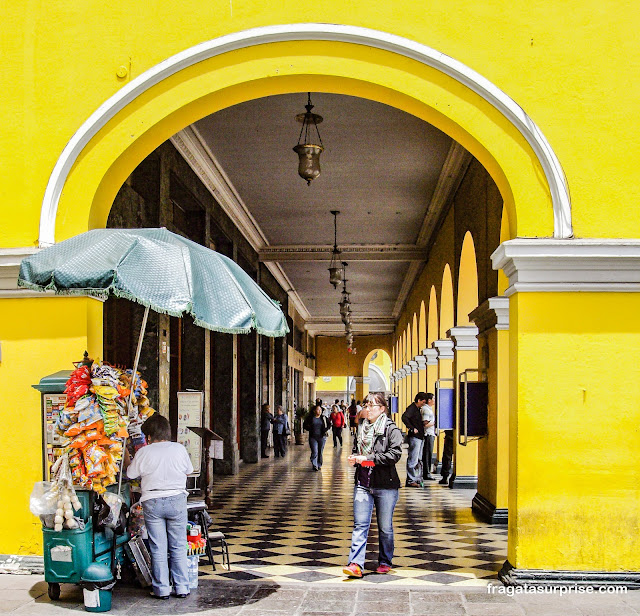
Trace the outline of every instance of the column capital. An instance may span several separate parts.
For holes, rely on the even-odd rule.
[[[426,368],[427,363],[426,362],[426,358],[422,355],[417,355],[414,357],[414,361],[418,364],[417,365],[418,370],[425,370]]]
[[[432,347],[437,351],[437,360],[446,359],[454,359],[454,352],[453,354],[454,342],[448,339],[444,339],[442,340],[437,340],[432,343]]]
[[[474,322],[479,329],[479,333],[483,333],[493,328],[497,330],[509,330],[509,298],[504,296],[496,296],[488,299],[470,313],[469,314],[470,320]]]
[[[403,365],[403,369],[404,369],[406,375],[409,375],[412,371],[412,369],[409,363]]]
[[[426,360],[426,365],[429,366],[437,365],[438,361],[438,351],[434,348],[424,348],[422,354]]]
[[[417,373],[418,371],[418,364],[416,361],[412,360],[411,360],[407,363],[409,364],[411,373]]]
[[[479,330],[474,324],[473,326],[462,326],[454,327],[447,331],[447,335],[454,341],[456,351],[477,350],[478,348],[478,342],[477,337]]]
[[[532,238],[518,238],[501,243],[491,256],[493,269],[502,269],[509,280],[509,286],[504,295],[509,296],[516,292],[640,292],[640,239],[614,239],[594,238],[572,239]]]

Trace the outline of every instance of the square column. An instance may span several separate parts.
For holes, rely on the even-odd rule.
[[[478,342],[477,338],[478,330],[477,326],[461,326],[452,328],[447,332],[454,344],[454,355],[453,370],[455,377],[456,397],[456,418],[460,417],[461,400],[459,395],[460,387],[460,377],[466,369],[478,369]],[[466,446],[461,445],[459,441],[461,428],[457,420],[454,435],[454,461],[453,474],[450,481],[450,487],[473,489],[477,488],[478,474],[478,442],[470,440]]]
[[[509,458],[509,297],[491,297],[468,315],[479,329],[478,340],[479,345],[478,354],[479,368],[487,371],[488,389],[488,402],[487,437],[478,441],[478,490],[472,505],[473,510],[492,524],[508,524]]]
[[[432,344],[432,356],[435,356],[436,365],[433,371],[434,379],[434,389],[433,393],[435,394],[435,381],[439,379],[452,378],[453,374],[453,363],[454,355],[453,350],[454,342],[448,339],[435,340]],[[444,445],[444,431],[440,431],[436,441],[437,449],[437,458],[441,464]]]

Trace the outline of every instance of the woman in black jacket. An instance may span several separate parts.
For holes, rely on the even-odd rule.
[[[391,571],[394,546],[392,517],[399,493],[400,482],[395,466],[401,456],[403,439],[402,433],[389,416],[386,400],[382,394],[369,394],[365,399],[361,413],[352,455],[348,457],[349,464],[356,466],[354,498],[354,527],[348,565],[342,570],[348,577],[361,577],[365,559],[367,539],[373,510],[375,505],[378,526],[379,548],[377,573],[385,574]]]
[[[313,471],[319,471],[323,462],[323,450],[326,442],[327,434],[331,426],[330,420],[324,415],[322,407],[318,405],[313,410],[305,419],[303,425],[303,429],[309,432],[309,443],[311,451],[311,460]]]

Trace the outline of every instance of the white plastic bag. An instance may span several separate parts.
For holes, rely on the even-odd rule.
[[[107,491],[103,496],[104,501],[109,505],[110,511],[109,515],[104,520],[104,525],[111,528],[115,528],[118,524],[121,508],[124,501],[122,497]]]
[[[30,511],[37,516],[55,514],[57,507],[57,499],[58,491],[54,487],[54,483],[42,481],[35,483],[30,498]]]

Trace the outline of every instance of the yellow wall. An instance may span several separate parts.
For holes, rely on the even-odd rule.
[[[0,492],[3,505],[0,509],[0,553],[17,554],[30,554],[41,553],[42,534],[40,521],[29,512],[28,496],[34,483],[42,480],[42,422],[40,393],[30,387],[44,377],[62,370],[74,370],[72,362],[81,360],[85,349],[96,359],[102,352],[102,336],[97,340],[94,331],[89,331],[87,323],[89,313],[101,311],[101,305],[98,301],[82,298],[52,298],[34,300],[18,299],[0,301],[0,340],[2,344],[2,360],[0,364],[0,406],[2,414],[2,429],[0,433]]]
[[[391,354],[391,335],[373,335],[371,336],[354,336],[354,345],[357,350],[357,354],[348,353],[345,339],[341,337],[320,336],[316,337],[316,372],[317,376],[363,376],[363,361],[373,350],[380,349]]]
[[[510,497],[515,516],[510,532],[510,561],[520,567],[638,568],[638,512],[635,399],[628,383],[637,381],[638,301],[636,295],[530,294],[512,299],[511,369],[512,457],[516,463]],[[511,96],[537,123],[560,158],[571,190],[574,231],[578,237],[639,237],[637,156],[619,156],[620,143],[638,143],[639,81],[634,77],[640,51],[634,41],[640,16],[632,2],[541,3],[518,7],[503,0],[462,0],[455,5],[429,0],[416,12],[414,2],[324,1],[313,8],[314,21],[363,26],[397,34],[430,46],[471,67]],[[272,44],[231,53],[205,61],[159,84],[112,119],[85,149],[71,171],[61,199],[56,225],[57,241],[104,223],[115,193],[136,165],[169,136],[193,121],[223,107],[262,95],[313,90],[358,95],[391,104],[430,122],[463,144],[492,175],[509,214],[510,236],[549,236],[552,231],[551,199],[540,166],[522,137],[479,97],[438,72],[388,52],[342,43],[297,42]],[[254,0],[155,2],[152,9],[120,0],[104,3],[75,3],[64,0],[36,3],[19,0],[2,4],[3,50],[8,59],[1,78],[0,147],[4,155],[0,173],[4,204],[0,210],[0,247],[29,247],[37,244],[40,206],[49,175],[67,142],[90,115],[129,80],[176,53],[214,37],[262,25],[300,22],[300,2],[259,3]],[[39,430],[38,397],[29,385],[73,358],[88,345],[99,345],[100,309],[80,299],[0,300],[3,354],[0,376],[4,427],[0,448],[18,454],[10,411],[29,402],[23,430],[32,444]],[[430,259],[402,313],[397,332],[405,331],[432,283],[440,294],[444,264],[450,264],[455,281],[459,234],[452,215],[445,220]],[[391,336],[356,339],[359,356],[349,356],[342,338],[318,340],[318,375],[360,375],[363,355],[378,347],[391,351]],[[28,446],[18,472],[5,455],[0,478],[22,513],[31,483],[39,471],[39,457]],[[585,439],[585,417],[603,415],[603,404],[593,389],[593,360],[600,366],[615,366],[603,383],[615,386],[606,406],[608,439]],[[31,552],[37,537],[15,532],[3,512],[0,531],[0,552]],[[121,65],[129,71],[123,79],[115,74]],[[487,254],[482,255],[481,271],[488,271]],[[405,378],[404,398],[411,393]]]
[[[510,298],[511,410],[511,467],[515,481],[511,482],[509,497],[509,560],[516,568],[623,571],[640,569],[640,537],[637,532],[640,522],[640,459],[636,454],[638,443],[638,384],[640,380],[640,293],[518,293]]]
[[[315,383],[316,381],[316,391],[318,394],[325,391],[347,391],[347,377],[317,377]],[[329,381],[325,381],[324,378],[329,378]]]

